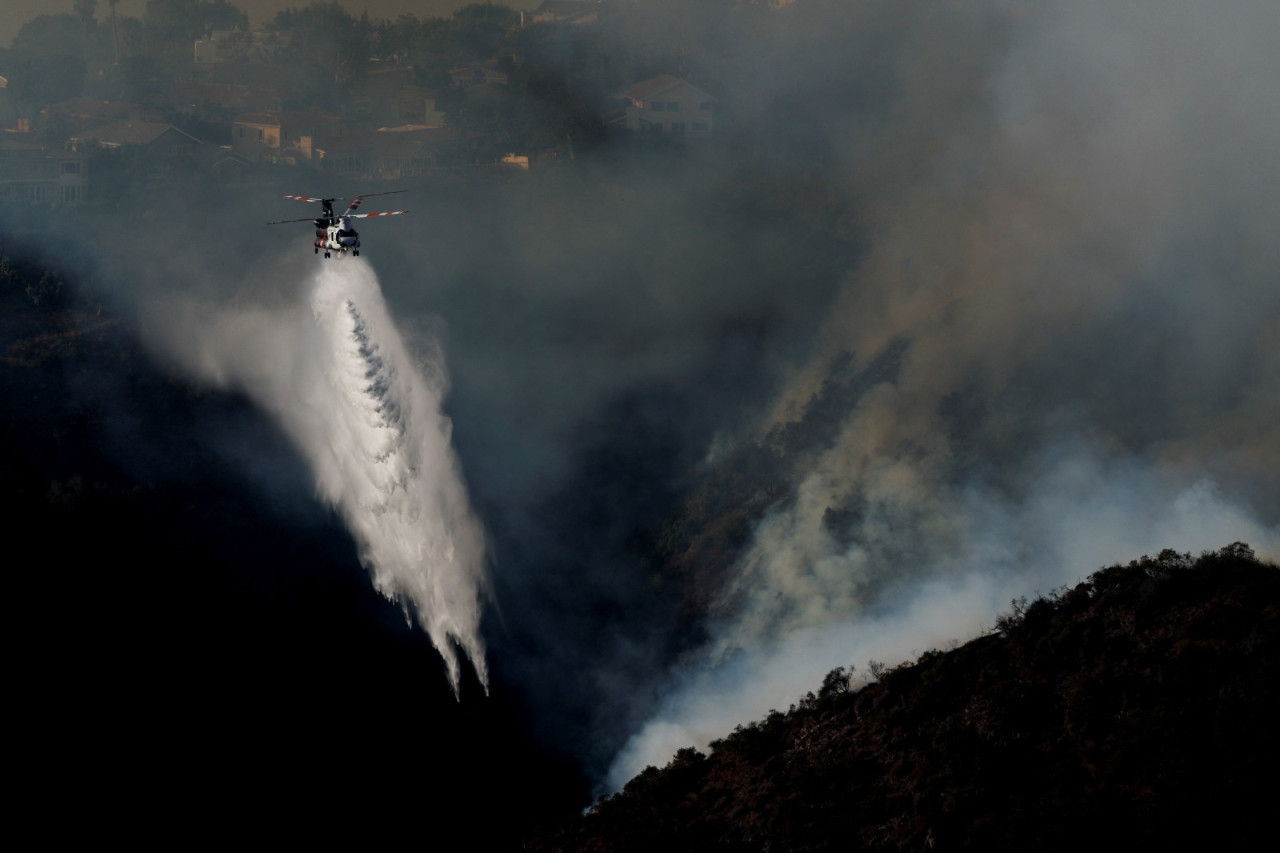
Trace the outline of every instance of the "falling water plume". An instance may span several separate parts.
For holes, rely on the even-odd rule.
[[[439,352],[415,361],[390,317],[375,274],[364,261],[324,264],[307,286],[306,301],[274,309],[218,310],[215,317],[200,316],[170,343],[204,377],[222,386],[240,387],[275,417],[305,456],[314,474],[319,495],[341,513],[377,589],[422,626],[443,658],[455,693],[459,692],[459,647],[487,690],[488,678],[479,626],[481,600],[486,591],[484,532],[470,507],[458,460],[451,446],[451,421],[441,413],[444,370]]]

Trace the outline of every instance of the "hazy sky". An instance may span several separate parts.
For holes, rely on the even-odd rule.
[[[393,18],[406,12],[422,17],[444,16],[467,4],[469,0],[337,0],[340,4],[356,15],[366,10],[374,18]],[[72,13],[74,0],[4,0],[5,13],[0,16],[0,45],[8,46],[13,38],[28,20],[42,14]],[[310,0],[232,0],[234,5],[246,10],[253,25],[261,24],[283,9],[306,7]],[[146,5],[146,0],[120,0],[116,14],[141,18]],[[541,0],[507,0],[502,4],[514,9],[531,9],[540,4]],[[104,20],[110,12],[106,0],[100,0],[98,14]]]

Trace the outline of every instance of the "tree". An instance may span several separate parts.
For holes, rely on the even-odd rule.
[[[116,8],[121,0],[107,0],[110,11],[111,29],[113,45],[113,63],[119,63],[119,41],[117,32],[116,13]]]
[[[520,19],[519,13],[505,6],[485,3],[468,5],[456,11],[450,22],[452,39],[467,60],[489,59],[497,52],[508,32],[518,26]]]
[[[24,24],[12,41],[12,48],[15,53],[31,56],[83,56],[82,28],[78,19],[71,14],[39,15]]]
[[[302,9],[287,9],[277,14],[271,25],[272,29],[290,34],[293,54],[298,61],[318,65],[331,73],[335,82],[346,82],[363,70],[368,58],[367,33],[368,27],[361,24],[336,2],[314,2]]]
[[[97,4],[97,0],[74,0],[73,7],[75,14],[80,20],[81,24],[82,54],[87,63],[89,58],[88,51],[88,26],[94,19]]]
[[[410,13],[402,13],[393,21],[381,21],[376,24],[383,55],[400,57],[409,55],[411,45],[422,23]]]
[[[246,14],[225,0],[148,0],[144,13],[143,22],[151,40],[164,44],[182,44],[185,51],[190,43],[211,30],[248,29],[248,20]]]
[[[21,58],[14,68],[11,81],[14,100],[30,115],[37,113],[45,106],[79,96],[83,90],[86,74],[86,66],[82,57],[76,55],[38,54]]]
[[[852,668],[838,667],[829,672],[824,679],[819,692],[819,697],[825,699],[848,692],[850,688],[852,675]]]

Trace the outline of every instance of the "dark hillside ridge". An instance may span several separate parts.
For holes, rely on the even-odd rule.
[[[1238,543],[1196,559],[1170,551],[1097,571],[1088,581],[1032,602],[1017,601],[995,631],[949,652],[931,651],[853,692],[844,669],[829,673],[819,693],[713,743],[710,756],[686,748],[662,771],[651,767],[581,817],[526,849],[548,851],[742,850],[747,851],[888,850],[1076,850],[1089,844],[1142,849],[1173,841],[1193,849],[1255,849],[1271,831],[1280,715],[1280,572]]]

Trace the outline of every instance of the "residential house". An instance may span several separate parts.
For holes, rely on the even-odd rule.
[[[215,30],[194,42],[194,63],[212,63],[237,58],[243,53],[247,37],[235,30]]]
[[[422,124],[429,127],[440,127],[445,125],[447,121],[446,113],[440,111],[437,107],[438,99],[436,93],[431,96],[424,99],[424,112],[422,120]]]
[[[495,85],[508,85],[508,74],[500,69],[495,61],[484,63],[475,63],[463,65],[449,70],[448,74],[455,83],[460,86],[469,86],[486,84]]]
[[[0,126],[8,127],[10,122],[14,118],[9,88],[9,80],[0,74]]]
[[[194,42],[194,63],[207,64],[238,61],[270,62],[278,49],[289,42],[287,35],[265,30],[244,31],[240,30],[215,30]]]
[[[413,68],[390,67],[373,71],[351,84],[352,99],[350,112],[354,117],[384,124],[388,123],[421,122],[423,118],[426,90],[416,84],[416,78]]]
[[[76,97],[53,104],[43,109],[42,114],[48,119],[60,118],[66,121],[69,133],[75,134],[93,127],[98,127],[116,122],[135,121],[159,121],[159,116],[155,111],[146,109],[139,104],[113,100]]]
[[[35,205],[75,204],[88,202],[88,160],[83,154],[70,152],[45,152],[37,144],[6,139],[0,141],[0,203]]]
[[[232,151],[252,162],[275,162],[281,148],[281,129],[280,112],[276,111],[246,113],[236,116],[232,122]]]
[[[159,122],[137,121],[126,120],[109,123],[80,132],[71,138],[72,146],[79,148],[86,142],[92,141],[105,148],[121,148],[127,146],[138,146],[162,159],[174,160],[189,157],[199,152],[204,143],[189,134],[171,125]]]
[[[231,146],[220,146],[211,149],[206,159],[205,168],[219,181],[225,183],[241,183],[252,179],[252,164],[247,159],[231,150]]]
[[[601,0],[546,0],[529,15],[532,23],[566,23],[572,25],[596,23],[602,3]]]
[[[150,178],[163,180],[181,168],[196,167],[198,156],[204,148],[203,143],[191,135],[171,125],[159,122],[133,121],[119,121],[81,131],[69,139],[74,150],[87,152],[90,142],[107,149],[129,149],[139,153]]]
[[[354,133],[331,140],[322,149],[321,167],[327,172],[339,175],[356,176],[372,180],[420,177],[430,174],[437,168],[440,153],[432,141],[440,137],[438,128],[425,128],[417,126]]]
[[[346,131],[346,124],[342,118],[317,109],[294,111],[278,111],[247,113],[237,116],[232,123],[232,150],[251,162],[295,165],[316,162],[319,158],[316,152],[319,141],[342,137]]]
[[[717,99],[693,85],[673,75],[664,74],[636,83],[624,92],[610,98],[609,113],[606,117],[609,122],[639,133],[692,138],[705,138],[714,134]]]

